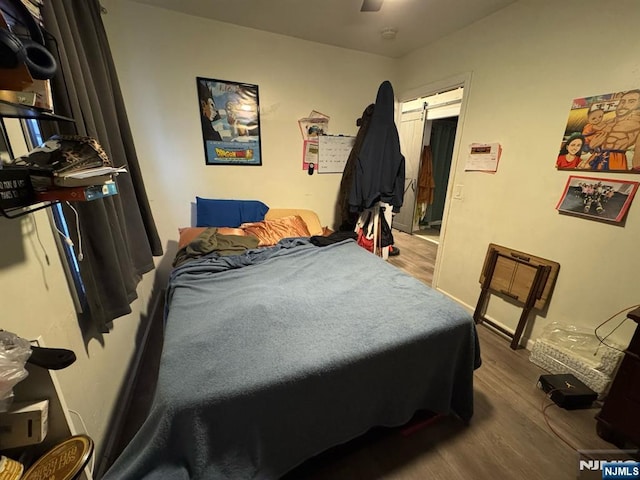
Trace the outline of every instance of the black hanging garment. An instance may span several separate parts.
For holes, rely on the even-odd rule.
[[[374,110],[374,104],[370,104],[364,110],[361,117],[357,121],[359,129],[356,135],[355,141],[344,168],[341,181],[336,208],[336,230],[341,231],[353,231],[357,220],[358,214],[350,210],[349,203],[349,196],[353,181],[354,172],[358,156],[368,129]]]
[[[378,202],[382,202],[390,204],[394,213],[398,212],[403,203],[405,174],[405,160],[400,150],[399,138],[394,118],[394,95],[390,81],[385,81],[380,85],[377,95],[374,111],[361,148],[357,157],[353,178],[353,182],[349,194],[349,201],[350,211],[358,213],[373,206]]]

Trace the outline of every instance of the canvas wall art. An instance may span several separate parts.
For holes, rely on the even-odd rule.
[[[573,99],[572,105],[556,162],[556,168],[563,170],[572,170],[640,173],[640,89],[635,89],[589,97]]]

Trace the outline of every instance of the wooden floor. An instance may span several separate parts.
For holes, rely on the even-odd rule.
[[[530,362],[526,350],[511,351],[508,341],[481,324],[478,328],[483,365],[475,372],[474,385],[475,414],[468,426],[454,418],[444,417],[406,437],[401,429],[378,429],[309,460],[285,476],[286,480],[302,479],[327,480],[366,480],[379,479],[418,480],[495,479],[550,480],[577,479],[578,454],[554,433],[546,423],[541,407],[550,403],[536,386],[539,376],[545,372]],[[579,449],[615,449],[612,445],[597,437],[594,417],[598,408],[568,411],[553,405],[547,411],[548,421],[570,444]],[[401,249],[400,256],[391,258],[390,262],[426,283],[431,284],[437,245],[420,238],[394,231],[395,245]],[[140,425],[141,409],[133,404],[128,425]],[[140,400],[154,388],[142,379]],[[122,447],[127,441],[132,432],[123,432]],[[146,370],[154,373],[154,367]]]
[[[405,271],[409,274],[429,285],[432,284],[434,268],[438,245],[434,243],[400,231],[393,230],[394,244],[400,251],[400,255],[393,257],[389,257],[389,262]]]

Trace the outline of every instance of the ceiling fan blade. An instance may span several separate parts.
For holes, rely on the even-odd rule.
[[[361,8],[361,12],[376,12],[380,10],[383,2],[383,0],[363,0],[362,6]]]

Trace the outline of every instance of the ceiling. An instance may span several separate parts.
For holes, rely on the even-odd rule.
[[[475,22],[515,2],[517,0],[385,0],[379,12],[361,12],[362,0],[164,0],[133,0],[138,2],[188,14],[321,43],[395,58],[399,58],[416,49],[429,44],[451,33]],[[382,39],[381,30],[389,28],[398,30],[394,40]]]

